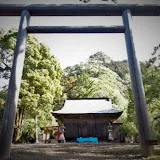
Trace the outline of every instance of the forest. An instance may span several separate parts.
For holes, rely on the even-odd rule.
[[[70,98],[110,98],[116,110],[117,109],[123,110],[123,114],[117,121],[123,123],[121,126],[121,132],[133,138],[138,141],[138,135],[136,118],[129,71],[127,60],[119,61],[115,61],[106,55],[108,54],[101,51],[92,54],[88,58],[88,62],[77,64],[73,66],[69,66],[63,70],[60,64],[54,55],[51,55],[49,47],[45,44],[41,43],[33,36],[29,35],[28,37],[27,46],[20,91],[16,116],[14,128],[13,143],[22,142],[26,142],[35,139],[35,128],[37,124],[39,128],[39,133],[43,133],[43,127],[47,125],[56,125],[57,121],[53,117],[50,112],[53,110],[57,110],[61,108],[65,99]],[[148,61],[140,62],[142,76],[146,99],[148,115],[153,139],[160,140],[160,119],[153,119],[160,114],[160,45],[155,43],[151,57]],[[0,31],[0,79],[8,81],[9,80],[12,66],[13,54],[16,42],[17,32],[16,30],[12,29],[5,33],[5,35],[3,30]],[[8,85],[0,86],[0,124],[1,126]],[[38,118],[38,123],[34,120]]]

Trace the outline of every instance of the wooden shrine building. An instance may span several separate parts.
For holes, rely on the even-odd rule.
[[[65,136],[66,140],[74,140],[79,137],[98,137],[99,140],[107,140],[108,138],[108,126],[110,121],[114,129],[113,130],[112,135],[115,140],[119,140],[119,129],[120,123],[114,123],[120,116],[122,113],[122,111],[114,109],[112,106],[111,100],[107,98],[105,99],[69,99],[65,101],[64,105],[61,110],[55,111],[52,112],[52,115],[56,118],[60,120],[64,124],[66,128],[65,132]]]

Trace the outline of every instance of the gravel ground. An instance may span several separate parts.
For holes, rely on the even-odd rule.
[[[145,158],[141,157],[140,152],[139,145],[131,144],[117,144],[101,142],[97,144],[85,143],[81,144],[77,143],[69,143],[61,144],[63,143],[49,144],[20,144],[12,145],[11,154],[11,158],[10,156],[9,160],[123,160],[140,160]],[[158,151],[160,151],[160,146],[158,146]]]

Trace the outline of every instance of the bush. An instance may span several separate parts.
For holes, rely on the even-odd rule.
[[[136,126],[133,122],[127,122],[123,123],[120,127],[121,134],[122,133],[123,133],[127,136],[133,137],[135,142],[136,140],[137,142],[138,132]]]

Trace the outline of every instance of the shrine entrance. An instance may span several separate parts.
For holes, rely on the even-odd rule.
[[[7,5],[0,5],[0,16],[21,16],[16,46],[12,68],[7,97],[5,109],[3,118],[1,134],[0,141],[0,158],[8,158],[10,155],[10,151],[12,140],[13,131],[15,118],[20,86],[22,73],[24,62],[26,46],[27,38],[28,33],[79,33],[83,34],[106,33],[124,33],[126,42],[127,52],[131,79],[135,105],[138,125],[141,148],[142,156],[148,156],[153,154],[153,146],[145,142],[151,139],[151,135],[146,108],[146,103],[140,68],[138,61],[136,57],[136,53],[134,43],[134,39],[132,23],[132,16],[160,16],[160,4],[150,5],[132,5],[122,4],[118,5],[112,4],[98,4],[76,5],[47,5],[43,4],[23,5]],[[110,26],[112,27],[98,26],[77,27],[71,26],[29,26],[30,16],[122,16],[123,22],[123,26]]]

